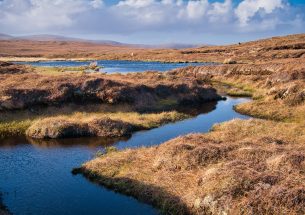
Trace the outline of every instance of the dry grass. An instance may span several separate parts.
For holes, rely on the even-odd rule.
[[[152,109],[167,108],[164,106],[170,106],[189,103],[199,103],[207,101],[216,101],[222,99],[211,86],[204,82],[198,82],[195,77],[186,79],[185,77],[151,72],[122,75],[118,74],[110,75],[99,73],[71,72],[61,72],[62,68],[34,68],[37,72],[30,71],[20,74],[15,74],[7,73],[8,69],[11,65],[7,63],[1,68],[5,73],[0,75],[0,110],[29,109],[44,105],[44,106],[65,105],[69,103],[87,103],[122,104],[129,104],[143,111]],[[18,68],[22,70],[21,66],[15,66],[14,71]],[[76,68],[66,68],[69,70]],[[81,70],[80,67],[75,69]]]
[[[0,137],[5,137],[19,135],[24,135],[26,130],[31,126],[38,127],[34,125],[39,125],[39,127],[49,128],[45,125],[50,125],[50,122],[63,121],[76,124],[88,123],[97,119],[110,119],[116,121],[122,121],[126,123],[129,123],[138,128],[147,129],[157,127],[163,124],[180,120],[190,117],[188,115],[174,111],[172,111],[157,113],[142,114],[137,112],[130,112],[132,108],[127,106],[118,107],[107,105],[90,105],[80,108],[85,110],[81,112],[77,111],[78,106],[69,106],[61,108],[57,108],[53,107],[45,109],[38,113],[27,111],[22,111],[15,113],[8,112],[1,115],[0,118]],[[122,112],[123,108],[127,111]]]
[[[305,52],[296,56],[297,52],[305,48],[305,44],[295,45],[297,36],[301,37],[305,35],[299,35],[242,44],[236,51],[237,62],[243,61],[250,64],[239,64],[202,67],[191,67],[174,70],[168,73],[184,77],[196,77],[200,80],[209,81],[221,91],[238,96],[242,95],[251,96],[254,100],[248,103],[238,105],[235,109],[239,112],[268,120],[253,119],[249,120],[235,120],[214,126],[211,132],[204,134],[193,134],[177,138],[155,147],[121,151],[104,155],[86,163],[78,170],[92,180],[110,188],[135,197],[156,206],[165,214],[305,214],[305,72],[305,60],[301,57]],[[190,55],[208,50],[202,49],[189,51]],[[232,45],[219,50],[218,55],[222,50],[227,54]]]
[[[106,45],[82,42],[42,41],[14,41],[0,41],[1,52],[0,56],[3,60],[7,60],[11,58],[16,60],[16,57],[27,60],[44,59],[80,59],[129,60],[159,61],[164,62],[218,62],[222,63],[227,59],[232,59],[231,62],[235,61],[239,63],[258,62],[274,60],[280,60],[288,58],[300,58],[304,57],[305,51],[304,41],[305,37],[304,33],[297,35],[292,35],[284,37],[279,37],[233,45],[225,46],[207,46],[196,48],[192,48],[180,50],[172,49],[143,49],[143,48]]]
[[[238,105],[235,109],[239,112],[241,113],[250,115],[259,118],[289,122],[304,122],[305,120],[305,105],[301,105],[296,107],[287,106],[280,102],[275,101],[266,99],[267,100],[261,99],[263,100],[259,100],[251,102]]]
[[[26,130],[27,130],[32,123],[32,121],[30,120],[25,120],[23,121],[14,121],[5,123],[1,123],[0,121],[0,138],[2,138],[11,136],[15,136],[24,135]]]
[[[213,66],[191,67],[179,69],[166,73],[153,73],[106,76],[110,84],[118,83],[143,85],[156,88],[161,95],[164,88],[158,85],[170,84],[175,89],[186,83],[190,86],[195,86],[185,95],[189,96],[198,89],[197,86],[212,82],[221,82],[230,85],[223,90],[232,95],[245,95],[254,97],[253,102],[237,106],[236,110],[243,113],[270,120],[237,120],[214,126],[213,131],[207,134],[193,134],[177,138],[156,147],[144,148],[109,153],[84,164],[80,170],[91,179],[115,190],[134,196],[159,208],[167,214],[305,214],[305,171],[305,117],[305,83],[305,47],[304,34],[280,37],[228,46],[216,46],[182,50],[151,50],[97,46],[83,43],[54,43],[46,42],[40,43],[41,50],[35,50],[36,42],[2,42],[3,56],[66,58],[85,57],[99,59],[118,59],[164,61],[207,61],[222,62],[226,59],[231,58],[238,63]],[[144,119],[137,115],[122,115],[118,112],[106,115],[111,118],[130,121],[149,127],[163,122],[162,116],[159,122],[155,116]],[[7,88],[11,88],[17,83],[33,85],[33,77],[29,78],[29,74],[22,74],[5,83]],[[58,117],[73,122],[78,119],[83,122],[101,116],[93,112],[92,117],[78,113]],[[158,100],[160,105],[173,105],[177,99],[170,96]],[[52,79],[48,76],[43,82],[60,83],[66,84],[59,76]],[[41,80],[37,79],[35,86],[45,90]],[[89,76],[80,76],[79,82],[83,83]],[[108,95],[112,102],[117,90]],[[20,52],[16,46],[28,51]],[[141,101],[148,98],[145,96],[139,97]],[[90,80],[96,80],[93,74]]]
[[[41,74],[46,75],[72,75],[68,73],[77,73],[82,74],[86,68],[81,66],[79,67],[34,67],[34,71]]]
[[[303,214],[305,210],[304,203],[305,189],[305,150],[304,146],[305,138],[305,125],[286,123],[279,123],[262,120],[236,120],[213,127],[212,132],[205,135],[199,134],[193,134],[177,138],[156,147],[127,150],[120,152],[114,152],[97,158],[83,165],[81,171],[92,180],[114,189],[133,196],[156,206],[165,214],[219,214],[223,213],[234,214]]]

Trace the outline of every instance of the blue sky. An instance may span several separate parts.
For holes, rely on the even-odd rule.
[[[100,39],[115,40],[128,43],[155,44],[170,43],[205,44],[224,44],[233,43],[280,35],[300,33],[305,33],[305,0],[0,0],[0,32],[15,35],[46,34],[54,34],[91,39]]]

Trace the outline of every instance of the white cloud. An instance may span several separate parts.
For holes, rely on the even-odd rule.
[[[151,5],[156,2],[154,1],[156,0],[123,0],[118,3],[118,6],[126,6],[138,8],[146,7]]]
[[[225,0],[224,3],[216,2],[211,5],[211,8],[208,13],[208,16],[211,22],[228,22],[232,17],[232,9],[233,11],[232,4],[232,0]]]
[[[93,0],[89,3],[91,4],[93,8],[97,9],[102,7],[104,4],[102,0]]]
[[[265,13],[270,14],[276,9],[285,7],[283,0],[245,0],[239,4],[235,11],[235,13],[238,18],[241,25],[247,25],[251,18],[260,10],[264,10]]]
[[[135,34],[154,34],[156,35],[176,32],[177,37],[186,33],[201,35],[205,33],[214,34],[237,34],[247,32],[252,32],[256,33],[269,31],[276,32],[280,32],[284,24],[286,29],[298,29],[305,30],[304,19],[304,12],[295,9],[286,2],[289,0],[244,0],[237,5],[234,5],[231,0],[213,2],[206,0],[121,0],[115,5],[108,5],[102,0],[0,0],[0,31],[4,33],[19,34],[46,33],[73,33],[78,35],[85,34],[114,34],[118,35]]]
[[[21,1],[17,0],[5,0],[1,6],[0,15],[0,26],[9,26],[10,29],[14,27],[21,30],[33,29],[31,30],[40,29],[48,29],[54,27],[63,27],[70,26],[73,22],[72,15],[79,14],[89,9],[83,0],[52,0],[54,1],[46,0],[25,0]]]
[[[186,8],[186,12],[187,16],[191,19],[197,19],[202,18],[205,14],[209,6],[209,4],[208,0],[200,0],[198,1],[189,1],[187,4]]]

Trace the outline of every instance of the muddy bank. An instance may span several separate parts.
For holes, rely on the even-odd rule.
[[[210,85],[194,78],[188,78],[164,75],[159,73],[145,73],[129,75],[105,75],[97,73],[92,74],[80,73],[74,73],[58,75],[48,75],[32,72],[28,72],[25,74],[6,74],[0,75],[1,82],[0,83],[0,110],[26,109],[37,106],[63,105],[69,103],[83,103],[132,104],[137,110],[157,107],[164,104],[173,104],[177,105],[199,103],[209,101],[216,101],[222,99]],[[2,70],[8,71],[8,68],[4,65]],[[23,71],[24,68],[16,66]]]
[[[303,214],[305,210],[304,204],[305,190],[305,176],[303,171],[305,166],[304,127],[300,127],[296,124],[271,122],[262,120],[236,120],[214,127],[212,132],[205,134],[193,134],[177,138],[155,147],[109,153],[84,164],[80,169],[75,169],[75,173],[80,172],[90,179],[105,186],[132,196],[156,206],[165,214],[171,213],[178,214],[218,214],[222,213],[235,214],[247,213],[264,214]]]

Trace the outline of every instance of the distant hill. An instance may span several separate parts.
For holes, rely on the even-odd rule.
[[[125,46],[141,48],[162,48],[167,49],[169,48],[174,49],[195,48],[200,46],[201,45],[187,44],[181,44],[177,43],[163,44],[152,45],[138,44],[128,44],[110,40],[92,40],[77,38],[55,35],[43,34],[37,35],[15,36],[8,35],[6,34],[1,34],[0,32],[0,40],[20,40],[41,41],[52,41],[81,42],[88,42],[96,44],[108,45],[119,46]]]
[[[21,40],[40,41],[66,41],[83,42],[88,42],[100,44],[115,45],[125,45],[125,44],[114,41],[108,40],[90,40],[82,39],[78,38],[68,37],[57,35],[42,34],[40,35],[34,35],[20,36],[16,37],[10,36],[9,40],[10,39],[15,40]],[[9,36],[8,34],[7,36]]]
[[[15,38],[9,35],[0,33],[0,40],[9,40]]]

